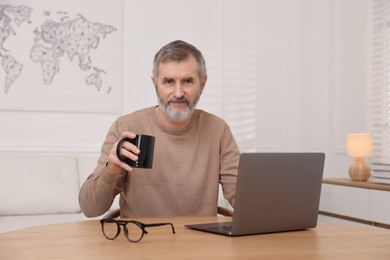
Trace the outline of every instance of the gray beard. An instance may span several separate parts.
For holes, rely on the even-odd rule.
[[[188,104],[188,99],[184,98],[179,99],[179,101],[186,101],[187,103],[187,107],[183,109],[172,111],[170,108],[169,103],[173,101],[171,98],[167,103],[163,102],[159,94],[157,92],[158,102],[159,106],[161,109],[169,119],[176,123],[179,123],[189,119],[193,112],[200,99],[201,92],[199,90],[199,92],[196,98],[192,104]]]

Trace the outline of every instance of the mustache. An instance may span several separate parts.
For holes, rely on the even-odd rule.
[[[171,103],[185,103],[189,104],[189,101],[187,97],[184,96],[179,98],[173,97],[168,100],[168,104]]]

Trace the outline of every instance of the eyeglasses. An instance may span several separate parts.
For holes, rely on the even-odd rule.
[[[123,226],[124,233],[127,239],[131,242],[139,242],[143,238],[144,234],[148,234],[145,228],[161,226],[166,225],[170,225],[172,229],[172,233],[174,234],[176,233],[174,227],[172,223],[161,223],[145,224],[137,221],[131,220],[131,221],[108,218],[109,219],[104,219],[100,220],[101,225],[102,227],[102,231],[105,237],[110,240],[114,240],[119,235],[121,230],[120,226]]]

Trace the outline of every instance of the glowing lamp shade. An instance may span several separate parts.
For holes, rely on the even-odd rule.
[[[354,164],[349,168],[349,174],[352,180],[357,181],[365,181],[369,178],[371,174],[371,170],[368,166],[364,161],[364,157],[370,156],[372,152],[372,136],[368,133],[352,133],[347,135],[346,145],[347,147],[347,155],[356,158]]]

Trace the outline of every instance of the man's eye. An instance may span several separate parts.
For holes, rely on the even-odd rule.
[[[193,79],[187,79],[183,81],[187,84],[192,84],[193,83]]]
[[[172,84],[173,82],[173,80],[171,79],[164,79],[163,82],[163,84]]]

